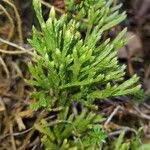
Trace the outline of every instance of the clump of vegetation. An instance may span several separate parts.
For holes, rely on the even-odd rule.
[[[125,133],[123,131],[115,142],[112,150],[149,150],[150,146],[150,144],[143,144],[142,146],[142,143],[140,139],[140,135],[141,135],[142,128],[141,128],[132,139],[125,142],[124,135],[125,137]]]
[[[102,36],[104,33],[124,20],[126,16],[125,13],[119,13],[119,9],[122,5],[113,6],[113,0],[108,0],[92,1],[92,3],[88,1],[82,1],[79,5],[75,6],[70,2],[66,0],[67,13],[62,15],[60,18],[57,18],[54,8],[51,9],[48,20],[44,21],[42,14],[41,6],[38,0],[33,0],[34,8],[41,27],[41,31],[38,31],[34,26],[33,29],[32,38],[28,41],[36,51],[35,52],[33,60],[35,61],[29,63],[29,70],[32,76],[32,80],[26,81],[30,85],[36,87],[36,91],[32,91],[31,95],[36,101],[31,107],[36,110],[42,108],[55,117],[50,122],[43,120],[39,123],[35,124],[35,128],[39,130],[43,135],[41,140],[46,149],[50,150],[61,149],[59,150],[94,149],[99,149],[105,141],[106,135],[101,125],[103,119],[101,115],[97,115],[96,112],[97,107],[94,103],[94,99],[104,100],[109,97],[115,97],[124,95],[137,93],[140,89],[140,85],[137,86],[138,78],[135,74],[131,79],[123,82],[125,73],[124,70],[126,65],[119,65],[117,58],[117,50],[126,44],[127,39],[122,38],[126,32],[126,28],[119,33],[115,39],[111,40],[110,39],[102,40]],[[73,11],[75,15],[72,19],[70,16],[71,8],[73,5]],[[81,26],[84,29],[85,35],[81,35]],[[75,103],[78,107],[73,107]]]

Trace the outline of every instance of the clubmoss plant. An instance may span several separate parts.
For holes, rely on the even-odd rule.
[[[134,94],[139,91],[141,85],[137,85],[138,77],[135,75],[128,80],[123,82],[125,65],[120,65],[117,60],[117,50],[126,44],[127,40],[122,37],[125,35],[127,29],[122,30],[115,39],[111,40],[110,39],[102,40],[102,35],[107,31],[123,21],[126,17],[125,13],[119,13],[119,9],[122,5],[113,6],[113,0],[84,1],[75,7],[72,0],[69,6],[66,0],[67,13],[62,15],[60,18],[56,17],[55,9],[53,7],[50,11],[49,18],[45,22],[43,18],[41,7],[39,0],[33,0],[34,8],[41,27],[41,31],[38,31],[34,26],[32,30],[32,37],[29,42],[35,50],[35,53],[33,59],[35,61],[29,63],[29,70],[33,79],[27,81],[28,84],[35,87],[36,91],[32,91],[31,95],[36,101],[31,107],[36,110],[40,108],[46,109],[47,111],[52,112],[57,109],[58,111],[54,113],[55,117],[50,123],[44,120],[34,126],[43,134],[42,141],[46,149],[51,150],[66,150],[87,149],[91,150],[93,148],[98,150],[100,146],[105,140],[105,134],[101,128],[100,123],[102,120],[101,116],[95,114],[92,110],[97,108],[94,102],[95,99],[104,100],[110,97],[115,97],[130,94]],[[73,103],[79,105],[79,109],[75,107],[78,113],[73,112]],[[73,7],[74,17],[70,18],[71,7]],[[84,27],[84,36],[80,31],[81,27]]]

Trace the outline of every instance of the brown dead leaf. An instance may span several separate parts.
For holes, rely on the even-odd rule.
[[[142,43],[140,38],[136,33],[132,32],[127,32],[125,36],[125,38],[129,39],[130,38],[132,37],[132,39],[130,39],[127,45],[128,49],[128,52],[126,48],[127,47],[122,47],[124,48],[119,49],[118,54],[118,58],[123,59],[127,59],[129,54],[131,57],[140,55],[142,51]]]

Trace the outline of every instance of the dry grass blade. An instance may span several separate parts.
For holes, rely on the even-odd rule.
[[[14,43],[8,41],[1,38],[0,37],[0,42],[4,43],[11,46],[21,50],[22,51],[16,51],[10,50],[12,51],[8,50],[7,51],[5,50],[0,49],[0,52],[8,54],[18,54],[27,53],[31,55],[33,55],[33,53],[29,50],[33,50],[31,49],[27,50],[24,48]]]
[[[0,9],[2,9],[2,10],[7,17],[10,23],[10,30],[8,34],[7,40],[9,41],[12,37],[14,32],[14,23],[11,17],[5,8],[1,5],[0,4]],[[7,49],[8,45],[6,44],[4,48],[5,49]]]
[[[135,106],[136,107],[134,107],[137,112],[142,119],[150,120],[150,116],[144,113],[139,109],[141,108],[139,108]]]
[[[15,13],[17,21],[17,26],[19,38],[19,44],[22,45],[23,45],[23,37],[22,33],[21,20],[17,9],[15,5],[9,1],[7,0],[3,0],[3,2],[4,2],[10,6],[11,7],[12,7]]]
[[[137,133],[135,129],[128,127],[122,127],[122,129],[121,130],[115,131],[108,133],[108,137],[110,137],[118,135],[122,133],[123,132],[132,132],[136,134]]]
[[[0,63],[3,67],[4,70],[6,74],[6,77],[7,79],[10,78],[9,71],[6,64],[5,63],[1,56],[0,57]]]
[[[13,134],[13,126],[14,125],[10,124],[10,130],[11,138],[12,148],[13,150],[17,150],[15,143],[15,140]]]
[[[24,54],[28,54],[33,55],[33,53],[29,51],[25,50],[27,51],[20,51],[10,50],[6,50],[0,49],[0,52],[6,54],[15,55]]]
[[[107,126],[114,116],[118,111],[119,109],[123,109],[122,108],[119,104],[119,106],[117,106],[108,118],[105,123],[104,126]]]
[[[4,43],[11,46],[21,50],[24,51],[25,51],[27,50],[22,47],[14,43],[8,41],[1,38],[0,37],[0,42]]]
[[[32,128],[28,135],[27,134],[26,138],[23,143],[21,147],[17,149],[20,150],[26,149],[26,148],[30,139],[34,133],[35,132],[35,128]],[[37,123],[48,114],[46,113],[48,112],[42,111],[39,116],[35,122],[36,123]]]

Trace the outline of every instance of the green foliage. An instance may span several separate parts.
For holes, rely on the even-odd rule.
[[[122,83],[125,72],[124,73],[125,66],[118,63],[116,55],[119,48],[123,46],[127,41],[123,37],[127,29],[122,30],[115,39],[111,40],[109,39],[103,40],[102,35],[107,31],[125,19],[125,13],[119,13],[120,5],[113,7],[112,0],[88,1],[85,0],[75,7],[72,1],[65,0],[69,12],[73,10],[75,15],[74,19],[70,19],[70,15],[64,14],[58,19],[57,19],[54,8],[51,9],[48,20],[45,22],[42,16],[41,6],[38,0],[33,0],[34,8],[41,27],[41,31],[38,31],[34,26],[32,30],[32,38],[28,41],[36,51],[33,58],[33,62],[29,63],[29,70],[32,76],[31,80],[25,82],[37,89],[30,94],[36,101],[31,107],[36,110],[40,108],[44,108],[50,112],[56,109],[61,110],[54,114],[56,118],[50,122],[43,120],[35,125],[35,128],[41,132],[43,136],[42,138],[42,142],[47,150],[53,150],[57,149],[64,150],[88,149],[91,150],[91,148],[100,149],[100,147],[105,140],[106,136],[100,125],[100,120],[101,116],[91,112],[91,109],[96,108],[94,101],[96,98],[102,100],[109,97],[125,95],[126,94],[134,94],[139,91],[141,85],[137,85],[138,77],[135,75],[130,79]],[[71,108],[73,101],[81,105],[82,106],[81,113],[75,115]],[[85,36],[82,35],[80,31],[81,27],[84,27]],[[128,144],[124,144],[124,149],[128,147]]]
[[[91,144],[92,142],[95,146],[97,144],[98,145],[102,143],[105,143],[106,134],[105,133],[99,126],[96,126],[92,129],[94,130],[90,132]]]
[[[145,144],[137,148],[137,150],[149,150],[150,148],[150,144]]]
[[[84,109],[79,115],[70,114],[69,109],[67,106],[66,110],[58,114],[58,116],[57,120],[53,121],[52,120],[49,124],[44,120],[37,124],[35,124],[35,128],[41,132],[44,136],[42,137],[42,141],[45,146],[49,150],[53,150],[58,149],[62,150],[75,149],[90,149],[91,147],[95,147],[95,149],[98,149],[99,145],[100,145],[104,142],[106,137],[105,133],[99,123],[104,119],[94,113],[88,112],[88,109]]]
[[[124,132],[122,133],[121,133],[115,144],[115,146],[114,150],[129,150],[130,143],[124,143],[123,140],[124,136]]]
[[[142,144],[140,140],[141,132],[143,130],[139,129],[139,130],[136,135],[136,136],[126,142],[125,141],[124,137],[125,133],[123,132],[122,132],[116,141],[114,146],[113,150],[149,150],[150,148],[150,144]]]
[[[109,29],[121,22],[125,17],[125,13],[119,14],[117,8],[111,7],[111,1],[106,2],[104,4],[100,1],[99,3],[108,6],[106,12],[99,9],[95,10],[89,9],[86,24],[88,24],[85,38],[84,39],[78,30],[81,23],[72,19],[68,21],[67,19],[67,15],[63,15],[57,20],[55,16],[54,8],[51,9],[48,20],[45,23],[42,15],[40,6],[38,0],[34,0],[34,7],[41,26],[41,33],[37,31],[35,27],[33,27],[32,39],[29,40],[30,44],[36,49],[37,53],[35,53],[34,59],[35,63],[29,63],[29,70],[31,73],[33,79],[27,82],[31,85],[37,87],[38,91],[37,94],[31,94],[40,102],[37,106],[41,107],[45,107],[46,103],[41,99],[45,99],[49,104],[51,108],[55,100],[61,105],[67,104],[69,105],[74,101],[80,102],[84,105],[92,105],[94,98],[105,99],[112,96],[119,96],[127,94],[136,93],[140,88],[140,86],[132,86],[138,81],[138,77],[135,75],[130,79],[121,84],[117,81],[121,81],[123,79],[125,66],[119,65],[116,57],[117,49],[123,46],[126,40],[123,39],[123,36],[127,29],[125,29],[112,41],[108,39],[100,44],[98,42],[104,31]],[[101,85],[101,90],[97,89],[97,85]],[[96,21],[97,25],[98,26],[92,27]]]

